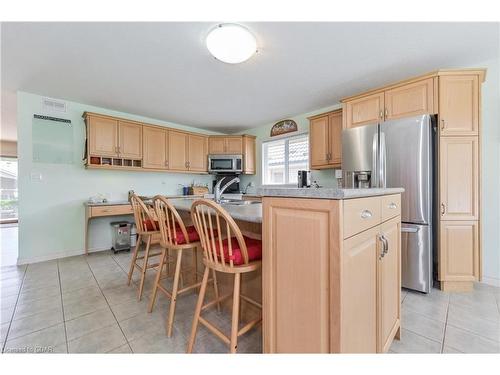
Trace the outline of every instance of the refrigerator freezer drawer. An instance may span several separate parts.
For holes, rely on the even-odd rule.
[[[402,251],[402,286],[406,288],[423,292],[429,293],[432,286],[432,227],[427,225],[419,225],[402,223],[401,231]]]

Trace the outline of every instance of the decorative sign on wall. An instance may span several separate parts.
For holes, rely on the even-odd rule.
[[[298,129],[297,125],[295,121],[290,119],[286,119],[280,121],[273,125],[271,129],[270,135],[271,137],[288,133],[297,131]]]

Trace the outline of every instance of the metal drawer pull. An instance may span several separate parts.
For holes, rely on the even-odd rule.
[[[373,216],[371,211],[367,210],[363,210],[361,214],[361,218],[366,219],[371,218]]]
[[[421,229],[419,228],[413,228],[403,227],[402,229],[401,227],[401,232],[410,233],[416,233]]]
[[[441,215],[444,215],[446,211],[446,208],[444,203],[441,203]]]
[[[389,209],[396,209],[397,207],[397,205],[395,203],[391,202],[388,206]]]
[[[379,260],[381,260],[388,252],[388,242],[384,235],[379,233],[378,238],[381,241],[383,246],[382,249],[381,253],[379,255]]]

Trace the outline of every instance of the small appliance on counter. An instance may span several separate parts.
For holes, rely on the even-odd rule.
[[[311,186],[311,172],[309,171],[303,170],[299,170],[298,173],[298,188],[309,187]]]

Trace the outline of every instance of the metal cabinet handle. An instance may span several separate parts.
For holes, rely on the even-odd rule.
[[[393,202],[391,202],[388,206],[389,209],[396,209],[397,207],[397,205]]]
[[[372,217],[373,215],[371,211],[367,210],[363,210],[361,213],[361,218],[366,219],[368,219]]]
[[[382,260],[386,253],[386,243],[384,241],[384,236],[382,234],[378,234],[377,238],[382,244],[382,249],[380,253],[379,254],[379,260]]]
[[[446,207],[444,203],[441,203],[441,215],[444,215],[446,211]]]
[[[379,113],[379,118],[382,119],[383,117],[383,110],[381,109]]]
[[[444,130],[445,128],[445,120],[443,119],[441,119],[441,130]]]
[[[168,167],[169,165],[169,163],[167,159],[165,162],[165,166]]]
[[[385,108],[384,113],[385,118],[389,117],[388,116],[388,110],[389,109]]]

